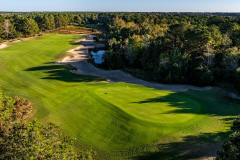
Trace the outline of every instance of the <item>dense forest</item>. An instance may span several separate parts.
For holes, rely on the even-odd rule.
[[[124,68],[142,78],[153,81],[168,83],[189,83],[202,86],[207,85],[216,85],[224,83],[235,83],[238,78],[236,78],[236,70],[239,66],[239,37],[240,31],[239,26],[240,22],[240,18],[222,17],[210,17],[188,16],[180,16],[164,15],[166,16],[148,14],[126,15],[122,14],[113,18],[108,25],[110,42],[109,45],[109,50],[106,55],[106,67],[115,69]]]

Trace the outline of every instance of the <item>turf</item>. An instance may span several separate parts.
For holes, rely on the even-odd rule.
[[[201,108],[201,104],[191,99],[181,95],[177,95],[173,92],[165,91],[158,91],[147,88],[133,87],[126,86],[122,87],[116,87],[102,88],[97,90],[98,95],[107,101],[113,104],[127,113],[135,117],[145,121],[149,121],[157,123],[172,123],[176,124],[180,123],[184,123],[196,117],[199,112],[200,114]]]
[[[98,153],[102,159],[114,159],[134,157],[146,159],[154,159],[154,156],[159,157],[167,156],[161,154],[157,155],[149,153],[163,150],[163,153],[181,155],[180,151],[185,152],[177,144],[185,143],[180,146],[187,146],[189,139],[183,139],[189,136],[196,136],[199,141],[209,142],[211,138],[218,142],[225,138],[219,133],[227,133],[229,130],[229,124],[234,116],[240,113],[239,103],[225,99],[224,94],[219,93],[223,90],[214,89],[209,91],[190,91],[183,93],[156,90],[141,86],[123,83],[108,83],[102,78],[91,76],[77,75],[69,72],[72,68],[71,66],[55,64],[56,60],[66,55],[66,51],[77,46],[74,42],[82,37],[78,35],[66,35],[48,34],[47,36],[28,41],[13,44],[9,47],[0,51],[0,83],[4,92],[10,96],[19,96],[23,98],[31,100],[34,105],[34,110],[32,118],[36,118],[45,123],[50,121],[60,126],[65,133],[76,139],[77,144],[89,145],[98,149],[103,149]],[[163,149],[160,144],[168,144],[168,152]],[[120,151],[118,152],[108,152],[110,151]],[[213,136],[205,136],[210,134]]]

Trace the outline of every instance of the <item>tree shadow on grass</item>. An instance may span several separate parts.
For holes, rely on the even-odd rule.
[[[76,41],[78,42],[70,42],[70,44],[74,46],[78,46],[82,44],[80,41]]]
[[[131,102],[134,103],[140,104],[151,103],[159,103],[159,107],[161,107],[161,103],[166,103],[170,104],[167,106],[172,107],[176,108],[175,109],[170,111],[166,111],[166,112],[162,114],[170,114],[175,113],[182,114],[180,113],[187,114],[185,113],[200,114],[208,114],[214,116],[238,116],[240,113],[239,101],[231,101],[231,102],[223,96],[214,97],[215,101],[213,102],[211,98],[209,96],[205,96],[200,93],[196,91],[195,93],[199,93],[198,98],[194,97],[195,96],[188,95],[188,98],[190,98],[195,101],[198,105],[201,105],[201,109],[202,110],[198,111],[200,109],[192,107],[195,104],[183,97],[186,97],[181,95],[185,93],[181,93],[175,92],[168,95],[154,98],[150,98],[145,100],[136,102]],[[226,121],[230,121],[234,119],[227,119],[223,120]],[[224,100],[224,103],[220,102]]]
[[[133,156],[133,159],[146,160],[163,160],[171,159],[169,160],[184,159],[203,159],[207,157],[215,157],[218,151],[221,147],[225,140],[231,132],[231,129],[227,132],[217,132],[209,131],[209,133],[198,133],[201,135],[190,135],[183,137],[180,142],[169,142],[171,143],[156,142],[152,145],[148,151],[143,152],[141,156]],[[232,117],[238,116],[240,113],[239,101],[230,101],[223,97],[226,95],[220,95],[209,97],[208,94],[204,94],[205,91],[201,92],[194,91],[191,94],[187,93],[189,97],[195,100],[201,104],[202,108],[201,112],[194,112],[197,110],[191,109],[191,105],[187,105],[188,101],[180,98],[170,98],[172,97],[181,95],[186,93],[172,93],[170,95],[148,99],[141,101],[132,103],[136,103],[140,104],[149,103],[153,103],[168,102],[170,107],[177,108],[173,110],[165,112],[164,114],[178,113],[182,114],[188,113],[199,114],[213,116],[218,116],[222,117],[221,121],[227,125],[231,125],[234,118]],[[219,90],[215,91],[209,91],[209,93],[218,92]],[[212,98],[215,98],[214,102]]]
[[[147,99],[143,101],[135,102],[131,102],[134,103],[140,104],[149,103],[168,103],[170,108],[171,107],[177,108],[177,109],[170,111],[168,111],[160,114],[164,114],[179,113],[196,113],[198,109],[198,108],[191,107],[193,106],[183,99],[175,98],[176,96],[180,96],[176,93],[172,93],[172,94],[165,96],[153,98]],[[159,106],[160,108],[160,105]]]
[[[202,159],[212,157],[216,157],[217,153],[217,151],[221,149],[221,145],[222,145],[225,139],[231,132],[219,132],[217,133],[203,133],[197,136],[193,136],[193,135],[183,137],[182,141],[180,142],[174,142],[170,143],[162,144],[156,142],[152,148],[152,152],[150,151],[145,152],[140,156],[131,157],[134,159],[139,160],[179,160],[184,159],[182,160],[191,159]]]
[[[106,79],[99,77],[92,76],[88,75],[82,75],[76,74],[69,72],[72,70],[76,70],[76,68],[75,68],[70,65],[68,65],[56,64],[52,62],[47,62],[49,63],[45,63],[41,66],[30,68],[24,71],[40,71],[48,74],[48,76],[41,79],[49,79],[62,81],[67,82],[96,82],[105,81]]]

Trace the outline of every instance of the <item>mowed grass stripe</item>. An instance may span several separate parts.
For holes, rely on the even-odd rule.
[[[135,92],[138,91],[135,86],[133,89],[126,86],[122,87],[116,87],[113,89],[112,87],[108,88],[103,88],[99,89],[96,93],[101,97],[109,101],[123,110],[136,117],[144,119],[148,116],[149,121],[152,121],[158,123],[176,123],[176,121],[181,122],[185,122],[195,117],[201,110],[201,105],[193,100],[183,96],[178,95],[172,92],[166,91],[162,91],[161,94],[153,90],[148,89],[146,92]],[[174,94],[174,96],[167,96],[170,94]],[[143,99],[143,101],[139,101],[139,99]],[[176,114],[179,110],[180,114]],[[130,93],[131,97],[128,97]],[[153,94],[148,94],[148,92],[151,93]],[[187,113],[190,112],[192,113]]]

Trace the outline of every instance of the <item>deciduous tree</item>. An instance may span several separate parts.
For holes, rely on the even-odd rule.
[[[7,38],[7,40],[11,31],[12,26],[9,20],[7,18],[3,23],[3,25],[2,25],[4,29],[4,32]]]

